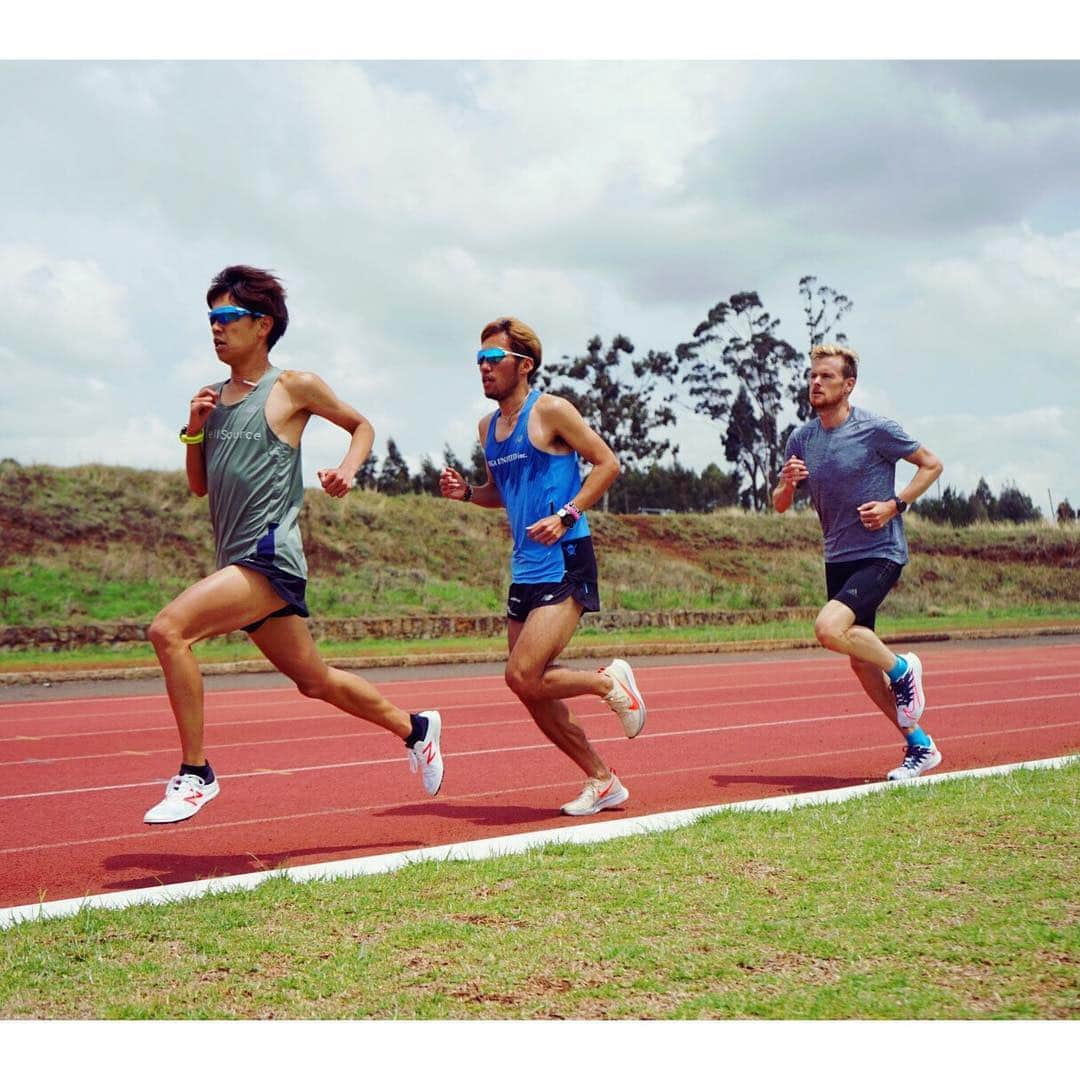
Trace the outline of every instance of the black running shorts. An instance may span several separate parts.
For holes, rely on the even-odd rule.
[[[843,562],[827,563],[825,567],[828,598],[842,603],[855,613],[855,624],[871,630],[875,628],[876,611],[901,576],[903,566],[890,560],[872,558]]]
[[[565,568],[563,579],[558,582],[530,583],[512,583],[508,593],[506,614],[508,619],[523,623],[532,609],[561,603],[571,596],[588,612],[600,611],[597,567],[591,535],[561,543]]]

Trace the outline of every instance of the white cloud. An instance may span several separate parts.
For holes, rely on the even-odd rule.
[[[1022,366],[1033,350],[1039,354],[1053,353],[1067,358],[1080,372],[1080,229],[1056,235],[1044,235],[1026,225],[990,230],[975,251],[934,259],[911,268],[911,275],[931,307],[930,314],[946,326],[959,327],[976,346],[972,359],[978,362],[993,361],[1005,350],[1011,351]]]
[[[224,374],[209,345],[201,300],[211,274],[233,261],[274,267],[287,281],[293,320],[273,362],[315,371],[377,425],[379,455],[392,435],[412,465],[450,445],[468,457],[485,402],[470,358],[482,324],[510,312],[535,325],[549,359],[580,351],[591,334],[627,333],[639,349],[670,349],[687,338],[710,305],[738,290],[756,289],[790,341],[805,348],[795,281],[806,272],[848,293],[856,305],[845,326],[864,359],[857,403],[898,420],[946,459],[949,480],[970,488],[980,476],[1048,481],[1080,506],[1069,450],[1039,410],[1076,400],[1080,351],[1080,200],[1073,180],[1080,162],[1080,106],[1074,96],[1076,65],[613,63],[354,64],[350,63],[0,63],[0,139],[9,151],[0,178],[0,357],[9,381],[0,402],[0,455],[68,461],[79,425],[89,425],[102,452],[180,467],[176,434],[193,390]],[[696,467],[724,459],[715,424],[680,414],[682,461]],[[344,434],[313,422],[304,456],[309,468],[341,460]],[[1031,432],[1012,432],[1004,417],[1030,417]],[[981,444],[974,436],[980,416],[994,417]]]
[[[131,369],[140,358],[124,306],[129,301],[126,287],[111,280],[94,260],[59,257],[29,244],[0,244],[0,292],[5,298],[0,310],[0,339],[17,360],[39,371],[73,372],[89,366],[107,369]]]
[[[1048,491],[1052,493],[1055,505],[1064,497],[1074,498],[1075,488],[1061,469],[1062,463],[1073,458],[1076,432],[1080,429],[1080,407],[1075,406],[1051,406],[1014,413],[993,414],[957,413],[922,417],[917,422],[919,437],[943,459],[946,468],[939,485],[968,493],[974,491],[980,478],[984,478],[996,494],[1005,486],[1016,486],[1031,497],[1044,514],[1050,514]]]

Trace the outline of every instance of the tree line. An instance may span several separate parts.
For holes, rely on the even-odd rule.
[[[970,496],[947,486],[942,494],[936,498],[925,494],[914,507],[920,515],[938,523],[963,526],[987,522],[1011,522],[1019,524],[1041,520],[1042,514],[1030,498],[1014,485],[1008,484],[1002,487],[999,495],[995,496],[984,478],[980,478],[975,490]]]
[[[624,467],[618,479],[605,495],[602,509],[636,513],[647,509],[706,512],[733,504],[755,511],[768,510],[789,435],[812,414],[807,395],[810,348],[826,341],[847,342],[840,323],[853,307],[852,299],[807,274],[798,281],[806,353],[780,334],[780,320],[770,314],[755,291],[741,291],[714,305],[686,339],[669,350],[651,350],[639,358],[628,336],[617,333],[606,346],[598,335],[589,339],[582,354],[543,365],[536,386],[572,401],[587,423],[608,443]],[[983,480],[970,498],[948,488],[939,499],[921,499],[916,509],[926,517],[959,525],[986,520],[1031,521],[1041,516],[1029,497],[1009,486],[995,498]],[[394,439],[388,439],[382,460],[373,453],[357,477],[357,485],[391,494],[437,492],[440,468],[425,454],[418,473],[412,475]],[[678,464],[678,449],[668,434],[676,422],[676,407],[714,420],[729,472],[712,462],[699,473]],[[442,461],[476,483],[485,480],[483,449],[477,442],[468,466],[446,445]]]

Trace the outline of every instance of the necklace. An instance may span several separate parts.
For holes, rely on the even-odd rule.
[[[229,382],[236,384],[237,383],[246,385],[252,388],[256,388],[261,380],[265,375],[267,371],[264,371],[255,382],[245,379],[230,378]]]
[[[504,416],[503,418],[505,426],[508,428],[512,427],[523,408],[527,400],[527,395],[526,398],[522,400],[515,411],[508,417]]]

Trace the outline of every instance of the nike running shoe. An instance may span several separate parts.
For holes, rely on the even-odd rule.
[[[913,779],[925,772],[939,765],[942,760],[942,755],[934,744],[928,746],[907,746],[903,763],[887,774],[887,780],[894,781]]]
[[[444,768],[440,745],[441,727],[441,716],[438,711],[431,710],[418,713],[429,721],[426,737],[408,750],[410,768],[413,773],[420,771],[423,785],[426,792],[431,795],[436,795],[440,789],[443,780]]]
[[[914,652],[902,655],[908,664],[908,669],[902,677],[891,684],[896,704],[896,714],[897,724],[904,729],[916,726],[922,716],[925,708],[925,700],[922,681],[922,663]]]
[[[587,816],[595,814],[603,809],[616,806],[626,801],[629,797],[629,792],[614,774],[608,779],[589,779],[578,798],[562,806],[561,813],[571,816]]]
[[[199,776],[192,774],[180,774],[175,776],[168,782],[164,799],[149,810],[144,817],[144,823],[153,824],[176,823],[192,817],[207,803],[219,794],[220,789],[216,778],[207,784]]]
[[[610,677],[614,684],[612,689],[603,699],[621,721],[627,738],[633,738],[640,733],[646,721],[647,709],[639,690],[631,667],[625,660],[615,659],[608,667],[601,669],[601,673]]]

